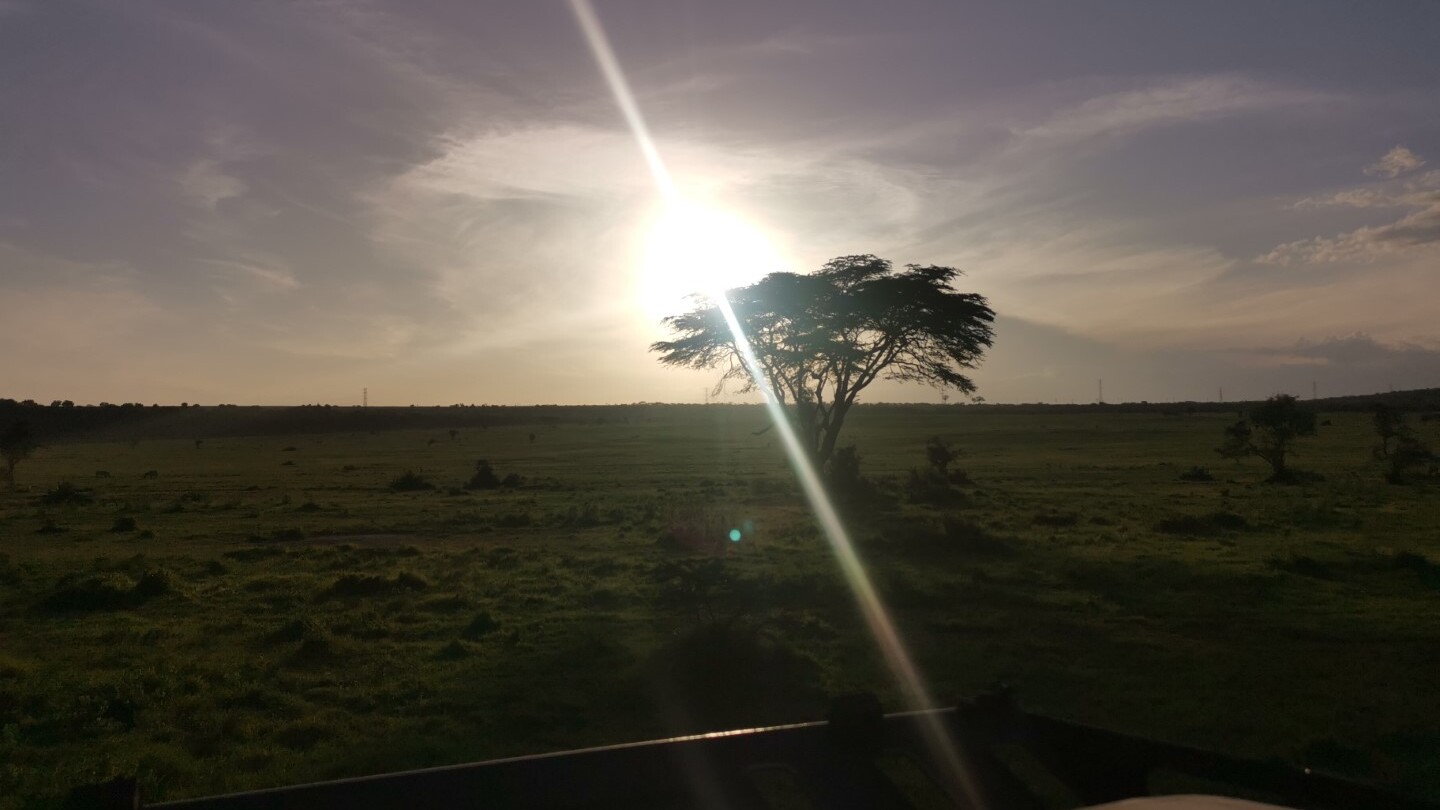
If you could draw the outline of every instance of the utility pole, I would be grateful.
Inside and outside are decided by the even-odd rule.
[[[1317,383],[1314,381],[1312,381],[1312,401],[1318,399],[1318,392]]]
[[[1224,402],[1223,386],[1218,388],[1218,402],[1222,405]]]
[[[368,387],[362,389],[362,407],[368,407]]]
[[[1103,383],[1103,378],[1098,380],[1097,379],[1098,397],[1098,404],[1104,404]]]

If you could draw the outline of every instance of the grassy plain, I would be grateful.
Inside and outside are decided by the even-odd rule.
[[[895,693],[778,447],[759,408],[643,408],[601,423],[257,437],[55,444],[19,467],[20,492],[0,494],[0,808],[22,807],[116,773],[138,774],[149,801],[823,715],[827,695],[869,689],[898,709]],[[1440,797],[1440,481],[1387,485],[1369,455],[1373,439],[1366,415],[1337,412],[1293,462],[1326,478],[1303,486],[1266,485],[1260,462],[1222,462],[1213,452],[1229,414],[1018,413],[960,408],[860,408],[847,429],[877,490],[845,506],[862,555],[937,696],[969,695],[1003,679],[1028,709],[1250,756],[1277,757]],[[972,482],[948,498],[915,498],[905,484],[932,434],[952,441]],[[480,458],[524,478],[521,487],[462,490]],[[387,484],[409,469],[438,489],[394,493]],[[1192,464],[1209,466],[1215,482],[1180,481]],[[90,492],[46,503],[63,481]],[[722,539],[732,526],[746,529],[739,543]]]

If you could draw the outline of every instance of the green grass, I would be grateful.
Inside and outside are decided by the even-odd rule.
[[[805,505],[759,409],[649,409],[624,422],[439,430],[53,445],[19,467],[20,492],[0,494],[0,808],[28,806],[117,773],[137,774],[149,801],[730,727],[823,717],[827,695],[871,689],[893,710],[901,704]],[[1294,465],[1325,477],[1305,486],[1266,485],[1261,464],[1220,461],[1213,450],[1230,415],[1025,414],[957,409],[859,408],[848,429],[875,490],[843,507],[868,567],[936,694],[944,701],[1005,680],[1031,710],[1250,756],[1283,758],[1440,797],[1440,692],[1432,688],[1440,628],[1440,483],[1387,484],[1370,458],[1368,417],[1343,413],[1296,452]],[[972,483],[943,498],[910,482],[932,434],[951,440]],[[466,490],[481,458],[520,485]],[[436,489],[391,488],[408,471]],[[1214,482],[1180,480],[1195,465],[1208,467]]]

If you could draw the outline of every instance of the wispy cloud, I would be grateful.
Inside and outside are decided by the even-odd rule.
[[[1417,177],[1373,187],[1346,189],[1325,196],[1304,198],[1294,205],[1298,208],[1334,207],[1363,209],[1376,208],[1394,208],[1411,209],[1410,213],[1393,222],[1374,226],[1365,226],[1332,236],[1316,236],[1279,245],[1256,259],[1262,263],[1283,266],[1348,262],[1370,262],[1382,256],[1417,249],[1428,249],[1440,244],[1440,171],[1431,171]],[[1413,168],[1424,164],[1424,160],[1405,149],[1405,164]],[[1391,150],[1377,166],[1386,163],[1398,150]],[[1393,178],[1399,171],[1385,175]]]
[[[201,260],[210,265],[226,270],[237,272],[251,279],[264,289],[283,291],[296,289],[301,286],[290,269],[273,258],[267,259],[249,256],[239,259],[224,259],[210,258]]]
[[[1364,168],[1364,174],[1388,178],[1393,178],[1421,167],[1427,162],[1404,146],[1396,145],[1377,162]]]
[[[1068,141],[1128,135],[1149,128],[1207,121],[1249,112],[1270,111],[1332,99],[1328,94],[1276,85],[1239,75],[1217,75],[1174,79],[1096,96],[1059,110],[1042,123],[1018,132],[1023,140]]]

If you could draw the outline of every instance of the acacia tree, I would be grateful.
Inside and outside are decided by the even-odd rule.
[[[19,462],[29,458],[39,446],[36,437],[27,421],[18,421],[9,426],[0,436],[0,456],[5,462],[5,478],[10,489],[15,489],[14,471]]]
[[[1294,395],[1280,394],[1251,409],[1244,418],[1225,429],[1225,441],[1217,450],[1223,457],[1240,458],[1252,455],[1258,456],[1271,465],[1272,470],[1271,481],[1284,481],[1291,475],[1287,467],[1287,457],[1296,438],[1315,435],[1316,431],[1316,418],[1314,412],[1301,406]]]
[[[1422,465],[1435,459],[1434,455],[1426,444],[1416,436],[1408,423],[1404,412],[1381,403],[1376,405],[1373,415],[1374,426],[1380,442],[1373,450],[1374,457],[1386,465],[1386,480],[1391,483],[1402,483],[1408,470]]]
[[[700,369],[724,369],[715,391],[734,381],[741,392],[753,390],[759,374],[790,415],[802,441],[822,468],[832,459],[843,423],[861,391],[879,378],[922,383],[972,394],[976,386],[962,371],[974,368],[993,341],[993,313],[983,295],[955,291],[951,284],[961,273],[950,267],[908,265],[897,271],[890,262],[870,254],[834,258],[814,274],[772,273],[756,283],[724,293],[759,367],[751,369],[717,302],[699,295],[692,311],[664,319],[676,339],[652,344],[662,364]]]

